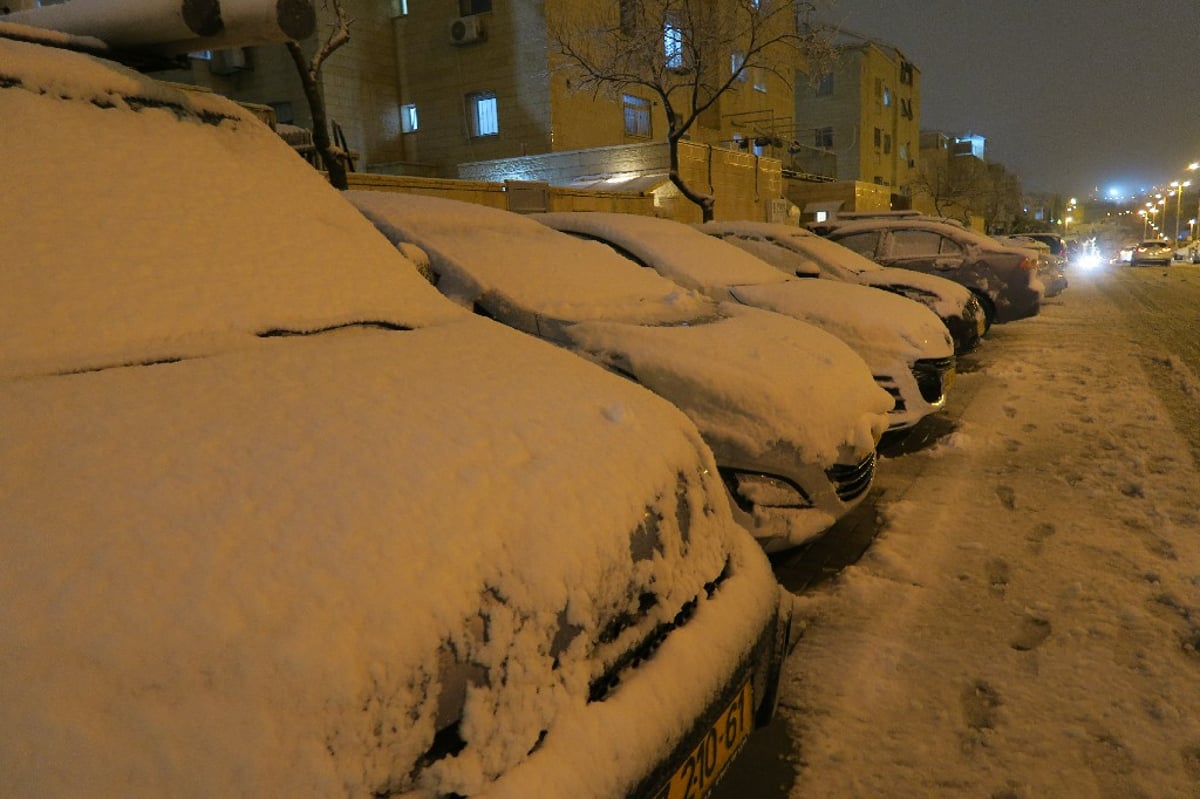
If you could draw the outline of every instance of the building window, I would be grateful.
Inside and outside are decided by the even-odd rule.
[[[816,92],[817,96],[831,96],[834,92],[834,78],[833,73],[829,72],[822,75],[819,79]]]
[[[620,29],[622,33],[629,35],[635,33],[640,26],[640,22],[641,0],[620,0],[619,6],[620,22]]]
[[[907,85],[912,85],[913,81],[913,65],[908,62],[902,62],[900,68],[900,83]]]
[[[632,95],[624,94],[623,98],[624,130],[627,135],[648,138],[652,136],[651,121],[651,101]]]
[[[402,132],[407,133],[418,131],[418,117],[416,104],[403,104],[400,109],[401,123]]]
[[[459,16],[468,16],[492,11],[492,4],[491,0],[459,0]]]
[[[891,106],[892,102],[892,95],[889,87],[885,86],[884,85],[882,99],[882,103],[885,108]]]
[[[407,16],[409,12],[408,7],[408,0],[389,0],[390,10],[390,16],[393,18],[397,18]]]
[[[883,150],[884,154],[890,154],[892,149],[892,136],[889,134],[885,134],[883,138]]]
[[[470,121],[471,137],[479,137],[494,136],[499,134],[497,97],[493,91],[471,93],[467,97],[468,114]]]
[[[898,153],[899,157],[902,162],[907,162],[909,158],[908,152],[909,147],[907,142],[899,145],[898,149]]]
[[[822,149],[832,149],[834,140],[833,131],[833,127],[825,127],[816,129],[814,143],[815,147]]]
[[[731,74],[738,82],[746,82],[749,76],[747,71],[743,69],[745,61],[745,54],[740,51],[733,51],[731,55]]]
[[[664,51],[664,62],[667,69],[682,69],[684,65],[684,43],[683,30],[677,17],[668,17],[664,25],[663,41]]]
[[[902,116],[910,120],[914,118],[911,99],[900,98],[900,112]]]
[[[882,146],[883,131],[879,128],[874,128],[874,137],[873,141],[875,149],[880,149]]]
[[[753,87],[755,91],[763,92],[767,91],[766,69],[757,66],[754,70],[754,74]]]
[[[288,101],[279,101],[268,103],[274,110],[277,122],[283,124],[291,124],[295,121],[292,103]]]

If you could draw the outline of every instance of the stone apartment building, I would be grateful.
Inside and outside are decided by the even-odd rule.
[[[559,185],[653,192],[658,213],[694,222],[700,213],[667,182],[666,118],[651,93],[632,89],[614,97],[575,90],[557,64],[547,16],[554,13],[580,15],[584,9],[609,8],[614,16],[623,3],[613,0],[341,0],[352,22],[350,42],[327,60],[320,77],[329,117],[338,123],[361,171],[386,174],[493,181],[543,181]],[[793,105],[793,88],[776,74],[751,70],[704,115],[681,147],[682,173],[716,195],[718,218],[765,218],[784,216],[781,157],[787,157]],[[283,45],[195,54],[186,70],[160,77],[204,85],[234,99],[272,106],[279,122],[305,128],[312,122],[293,65]],[[321,36],[328,30],[328,11],[318,8]],[[738,54],[728,52],[721,60],[732,71]]]
[[[796,134],[804,146],[789,165],[799,174],[811,179],[822,178],[841,183],[840,197],[842,210],[909,208],[913,183],[918,177],[920,136],[921,71],[896,47],[848,33],[840,43],[841,55],[835,68],[813,81],[799,83],[795,95]],[[809,188],[808,194],[839,194],[832,189]]]

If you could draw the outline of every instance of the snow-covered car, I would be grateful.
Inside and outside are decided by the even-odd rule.
[[[1057,297],[1069,284],[1064,271],[1067,261],[1065,255],[1056,255],[1053,247],[1044,238],[1022,234],[994,235],[995,240],[1005,246],[1028,250],[1032,256],[1038,258],[1038,276],[1045,287],[1045,298]]]
[[[678,222],[640,215],[596,212],[562,212],[531,215],[536,220],[556,230],[604,243],[640,266],[647,267],[678,284],[720,301],[732,301],[782,314],[817,326],[845,341],[867,363],[876,382],[895,399],[888,417],[890,433],[906,430],[944,405],[947,391],[954,377],[955,363],[952,340],[939,318],[925,307],[908,299],[860,286],[829,281],[805,280],[789,275],[738,248]]]
[[[1038,261],[1026,251],[1005,246],[985,235],[960,225],[918,218],[856,220],[840,226],[829,233],[829,238],[884,266],[903,268],[944,277],[964,285],[977,295],[989,324],[1009,322],[1037,315],[1046,289],[1038,277]]]
[[[638,382],[674,403],[692,418],[712,450],[733,504],[735,516],[770,552],[792,547],[820,534],[861,501],[873,481],[876,445],[886,427],[892,398],[875,384],[866,363],[841,340],[809,324],[732,302],[719,303],[627,261],[602,244],[578,240],[518,214],[454,200],[386,192],[352,191],[345,195],[395,244],[419,247],[428,254],[435,286],[454,301],[530,334],[561,345]]]
[[[704,794],[754,726],[772,715],[791,611],[760,547],[733,519],[710,451],[691,422],[662,398],[559,349],[463,311],[438,294],[381,235],[253,115],[217,95],[181,91],[88,55],[6,39],[0,23],[0,147],[8,154],[0,200],[0,485],[0,793],[13,796],[594,797]]]
[[[952,335],[956,355],[962,355],[976,348],[986,332],[986,318],[975,295],[962,285],[943,278],[909,270],[884,267],[836,243],[796,226],[777,223],[739,221],[714,221],[698,226],[703,232],[722,239],[796,277],[818,277],[880,289],[922,303],[939,317]]]
[[[1129,261],[1131,266],[1146,264],[1153,264],[1170,265],[1175,252],[1167,240],[1143,240],[1132,248]]]

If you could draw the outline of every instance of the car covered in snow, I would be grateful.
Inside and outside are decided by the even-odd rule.
[[[823,532],[861,501],[873,481],[877,445],[893,399],[873,382],[869,368],[843,341],[807,323],[732,302],[717,302],[628,262],[603,244],[578,240],[516,213],[449,199],[381,191],[352,191],[345,194],[396,246],[415,246],[427,253],[434,283],[443,294],[478,313],[567,348],[653,390],[689,414],[712,449],[738,518],[769,552],[796,546]]]
[[[9,154],[0,201],[0,475],[0,772],[5,796],[236,796],[703,796],[755,726],[770,719],[789,633],[790,608],[760,547],[733,519],[713,457],[692,423],[668,402],[571,354],[456,308],[271,130],[230,100],[165,85],[91,55],[7,38],[0,22],[0,145]]]
[[[902,268],[943,277],[962,284],[976,294],[989,324],[1009,322],[1033,316],[1039,312],[1045,288],[1038,276],[1038,261],[1025,250],[1008,247],[983,234],[960,225],[931,219],[902,217],[858,220],[838,226],[827,235],[830,239],[884,266]]]
[[[732,301],[782,314],[815,325],[845,341],[867,363],[876,382],[895,399],[889,414],[889,433],[906,430],[943,406],[956,369],[953,345],[947,330],[935,314],[916,302],[866,287],[829,281],[803,280],[785,273],[738,248],[678,222],[643,215],[593,212],[563,212],[532,215],[534,219],[562,232],[604,243],[638,265],[650,268],[676,283],[720,301]]]
[[[966,354],[977,347],[986,331],[986,318],[975,295],[962,285],[943,278],[909,270],[884,267],[840,245],[802,228],[778,223],[743,221],[712,221],[699,226],[701,231],[730,243],[790,274],[799,277],[817,277],[866,286],[899,295],[923,304],[938,316],[951,334],[956,355]]]

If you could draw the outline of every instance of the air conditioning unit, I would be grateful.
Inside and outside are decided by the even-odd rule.
[[[487,37],[481,23],[481,19],[478,15],[455,18],[450,24],[449,31],[451,43],[455,45],[463,45],[482,41]]]
[[[248,69],[246,51],[242,48],[231,48],[212,51],[209,65],[211,74],[227,76]]]

